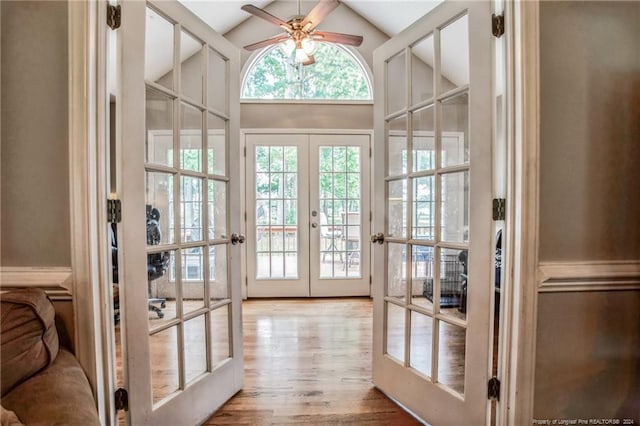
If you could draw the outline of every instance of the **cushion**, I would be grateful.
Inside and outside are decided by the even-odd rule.
[[[96,405],[89,382],[75,357],[67,350],[61,349],[52,365],[48,368],[15,387],[11,392],[2,399],[2,405],[6,408],[14,411],[21,421],[29,426],[101,426]]]
[[[0,426],[25,426],[16,415],[14,412],[6,409],[0,405]]]
[[[0,294],[0,373],[1,393],[3,397],[17,385],[52,364],[57,355],[59,347],[58,335],[55,326],[55,310],[45,292],[39,289],[23,289]]]

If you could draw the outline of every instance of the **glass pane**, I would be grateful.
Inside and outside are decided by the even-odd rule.
[[[199,103],[203,101],[203,86],[202,63],[203,50],[201,42],[193,37],[185,31],[181,31],[180,46],[181,76],[181,81],[182,95],[187,97]]]
[[[228,262],[226,244],[221,244],[219,245],[213,245],[209,246],[209,293],[211,301],[217,301],[229,298],[228,278],[227,267]]]
[[[297,157],[297,147],[286,146],[284,149],[284,155],[285,171],[290,172],[298,172]]]
[[[462,301],[466,304],[467,282],[467,266],[468,250],[442,249],[440,257],[440,312],[464,320],[466,319],[466,305],[463,310]]]
[[[222,181],[208,180],[208,202],[209,206],[208,215],[209,226],[208,237],[210,239],[222,239],[227,237],[227,200],[226,191],[227,183]]]
[[[204,284],[204,247],[195,247],[193,248],[186,248],[182,250],[182,271],[181,275],[182,279],[182,287],[183,313],[186,314],[201,308],[205,305]]]
[[[438,321],[439,325],[438,366],[438,382],[447,386],[460,394],[464,394],[465,357],[466,345],[466,330],[460,327],[449,324],[443,321]]]
[[[407,116],[403,115],[388,122],[388,137],[387,146],[388,144],[387,153],[388,157],[387,172],[388,176],[395,176],[405,174],[407,170]]]
[[[175,235],[174,230],[174,217],[173,212],[174,204],[173,200],[174,196],[174,176],[168,173],[152,172],[146,172],[146,216],[147,238],[147,245],[170,244],[174,242]]]
[[[388,246],[388,258],[387,296],[394,297],[405,300],[406,296],[406,284],[407,286],[406,273],[407,269],[406,258],[407,246],[403,244],[389,243]]]
[[[283,159],[284,147],[270,147],[270,169],[268,169],[272,172],[283,172]]]
[[[269,172],[269,146],[256,146],[255,151],[255,166],[256,172]]]
[[[230,305],[225,305],[210,312],[211,347],[212,352],[211,357],[213,369],[214,368],[223,361],[231,357],[231,339],[229,327],[230,321]]]
[[[203,156],[202,155],[203,146],[202,133],[202,111],[183,103],[181,106],[181,119],[180,142],[180,167],[185,170],[189,170],[198,172],[202,171]]]
[[[226,86],[227,78],[227,61],[223,58],[215,51],[209,48],[208,84],[208,106],[223,113],[227,113],[227,90]]]
[[[391,181],[387,183],[388,199],[387,203],[388,213],[387,235],[390,237],[399,238],[406,238],[407,234],[406,226],[407,208],[407,182],[405,178],[401,180]]]
[[[388,114],[401,110],[407,106],[406,95],[406,68],[405,53],[403,52],[393,57],[387,62],[386,85],[386,92],[387,106],[386,110]]]
[[[146,8],[146,30],[144,60],[145,58],[145,80],[154,82],[170,89],[174,88],[173,80],[174,58],[174,25],[150,8]]]
[[[414,245],[412,248],[412,303],[426,308],[432,311],[433,307],[434,265],[434,251],[433,247],[427,246]]]
[[[152,389],[153,404],[155,404],[178,390],[179,382],[178,351],[178,327],[174,326],[158,333],[150,335],[149,339],[149,343]]]
[[[386,353],[401,362],[404,362],[405,348],[405,309],[392,303],[386,302],[387,312],[386,331],[387,335],[386,342]]]
[[[176,250],[148,253],[146,258],[148,297],[147,307],[148,311],[148,327],[151,329],[164,324],[176,318],[177,314],[176,305],[176,290],[177,282],[175,273],[176,257]]]
[[[440,36],[441,56],[441,94],[454,88],[469,84],[469,45],[468,16],[464,15],[441,30]]]
[[[433,318],[414,311],[411,313],[410,358],[410,366],[426,376],[431,377],[432,348],[433,332]]]
[[[360,171],[360,155],[361,147],[347,147],[347,171],[352,173]]]
[[[457,242],[464,243],[469,242],[469,171],[442,174],[441,216],[441,240],[449,242]]]
[[[187,384],[206,372],[207,368],[205,315],[200,315],[184,323],[184,347],[185,381]]]
[[[464,93],[448,99],[442,102],[442,134],[441,163],[443,167],[467,163],[469,162],[469,141],[468,122],[469,114],[468,93]]]
[[[416,239],[434,240],[435,236],[434,228],[435,226],[435,205],[436,201],[435,186],[435,181],[434,176],[426,176],[424,177],[413,179],[413,198],[412,221],[413,228],[412,231],[412,237]]]
[[[173,133],[174,129],[173,116],[173,102],[172,98],[152,89],[146,88],[146,134],[145,157],[146,163],[165,165],[171,167],[173,166]]]
[[[203,241],[203,221],[202,217],[203,201],[203,179],[185,176],[182,175],[180,185],[181,226],[182,238],[182,242]]]
[[[432,105],[428,107],[421,109],[413,113],[412,133],[413,149],[413,171],[418,171],[431,170],[435,168],[435,153],[434,136],[435,132],[434,121],[434,109]]]
[[[428,36],[411,47],[412,58],[412,104],[416,104],[422,101],[432,98],[434,94],[434,72],[433,68],[434,64],[434,50],[433,35]]]
[[[208,165],[207,170],[209,174],[226,175],[226,120],[220,118],[214,115],[209,113],[207,117],[208,137]]]

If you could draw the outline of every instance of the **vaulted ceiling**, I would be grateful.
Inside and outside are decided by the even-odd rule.
[[[394,36],[416,20],[438,5],[442,1],[430,0],[341,0],[342,3],[360,15],[388,36]],[[250,17],[251,16],[239,8],[244,4],[250,4],[267,9],[275,1],[260,0],[181,0],[181,2],[219,33],[224,34]],[[279,0],[280,3],[288,3],[291,11],[290,16],[278,16],[285,20],[297,13],[297,0]],[[306,14],[317,2],[305,0],[301,2],[301,14]]]

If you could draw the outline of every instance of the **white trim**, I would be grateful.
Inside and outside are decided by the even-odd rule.
[[[536,350],[537,299],[538,295],[536,277],[537,272],[539,224],[538,216],[539,198],[539,1],[521,2],[507,2],[511,13],[505,18],[510,32],[507,59],[509,66],[508,132],[509,144],[509,165],[510,171],[507,210],[508,225],[505,230],[506,250],[506,259],[511,261],[505,273],[511,285],[509,294],[505,295],[504,321],[510,326],[505,328],[503,338],[509,351],[508,362],[503,371],[508,371],[510,375],[504,383],[505,388],[500,417],[503,424],[512,425],[529,424],[533,415]]]
[[[0,291],[23,288],[42,288],[52,300],[59,301],[68,301],[72,300],[72,272],[71,268],[65,267],[2,267],[0,270]]]
[[[636,261],[607,261],[585,262],[540,262],[538,270],[538,292],[571,292],[594,291],[635,290],[640,290],[640,260]]]
[[[101,216],[98,188],[99,174],[102,170],[97,162],[97,147],[104,124],[98,115],[102,112],[98,87],[104,86],[104,70],[99,70],[100,63],[97,50],[99,37],[99,19],[103,17],[102,26],[105,25],[106,2],[68,2],[69,93],[68,105],[69,111],[69,163],[71,254],[71,282],[75,322],[74,332],[75,354],[89,379],[96,401],[101,423],[106,424],[103,354],[99,275],[100,255],[98,225]]]

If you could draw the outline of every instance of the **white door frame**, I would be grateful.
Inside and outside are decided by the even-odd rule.
[[[247,168],[246,163],[247,151],[246,136],[252,134],[321,134],[329,135],[333,134],[346,135],[368,135],[370,138],[370,149],[372,149],[373,137],[373,130],[369,129],[324,129],[302,128],[244,128],[240,130],[240,139],[245,157],[242,162],[240,171],[241,177],[241,187],[245,189],[245,195],[249,189],[246,187],[246,176]],[[244,244],[242,248],[242,278],[244,283],[242,295],[243,299],[247,299],[248,283],[249,278],[247,268],[248,255],[252,255],[248,251],[248,244]],[[246,196],[242,196],[241,209],[244,214],[245,221],[243,227],[246,236],[247,214]],[[370,160],[369,175],[369,182],[373,182],[373,169],[374,159],[372,155]],[[373,197],[372,186],[369,187],[369,198]],[[363,241],[368,241],[369,235],[362,235]],[[363,274],[368,272],[371,276],[371,261],[369,271],[362,270]]]
[[[98,0],[92,3],[69,2],[69,109],[70,207],[72,246],[72,293],[74,301],[76,353],[95,392],[101,421],[113,425],[113,384],[106,374],[114,365],[108,319],[111,303],[109,281],[104,279],[110,260],[106,253],[107,235],[98,224],[106,222],[105,202],[108,192],[104,182],[108,157],[106,141],[108,112],[105,107],[107,62],[104,41],[107,37],[106,0]],[[508,183],[507,217],[511,223],[505,230],[505,283],[510,282],[511,292],[503,293],[502,308],[504,325],[501,338],[503,349],[501,424],[523,424],[531,419],[533,412],[537,294],[536,280],[537,270],[539,143],[538,123],[539,71],[538,36],[539,32],[538,1],[506,2],[505,22],[507,39]],[[254,129],[261,132],[282,132],[283,129]],[[255,131],[244,129],[241,134]],[[242,269],[246,283],[246,268]]]

